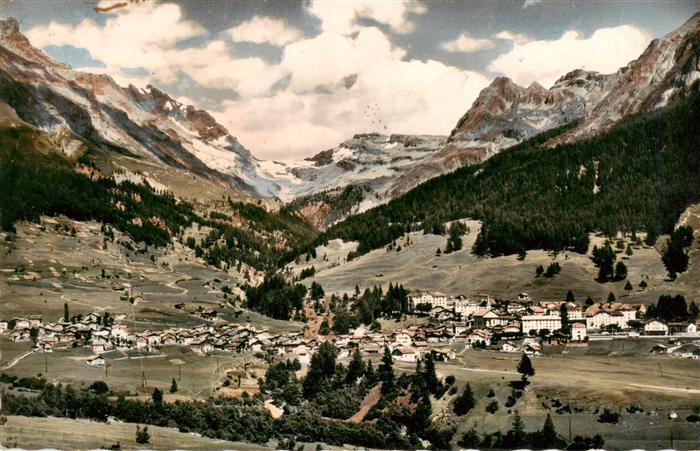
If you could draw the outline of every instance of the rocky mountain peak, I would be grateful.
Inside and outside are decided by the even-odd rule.
[[[4,38],[9,35],[19,33],[19,24],[16,19],[12,18],[7,18],[9,19],[0,20],[0,38]]]
[[[559,81],[567,83],[573,80],[578,84],[583,77],[588,82],[598,83],[602,76],[605,80],[607,95],[599,99],[588,112],[583,122],[574,129],[549,141],[547,145],[552,146],[584,138],[608,129],[625,116],[658,108],[666,105],[679,97],[700,89],[700,13],[696,13],[682,26],[660,39],[652,40],[641,56],[614,74],[601,76],[589,74],[584,76],[568,74]]]

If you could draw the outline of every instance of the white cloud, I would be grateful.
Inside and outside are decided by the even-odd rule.
[[[496,45],[491,39],[476,38],[465,32],[454,40],[441,43],[441,47],[448,52],[461,53],[474,53],[494,48]]]
[[[533,6],[542,2],[542,0],[525,0],[522,7],[523,10],[528,8],[529,7]]]
[[[165,3],[146,2],[112,11],[114,15],[102,26],[87,18],[76,26],[51,21],[48,26],[37,26],[27,31],[27,36],[34,46],[41,47],[49,45],[70,45],[87,49],[93,58],[106,64],[107,68],[99,71],[111,75],[117,82],[124,83],[126,75],[120,68],[143,67],[149,75],[134,78],[141,84],[157,82],[171,84],[177,82],[183,72],[205,87],[216,88],[228,88],[236,91],[241,95],[264,95],[285,73],[279,68],[273,66],[258,58],[236,58],[226,43],[221,40],[210,41],[204,48],[177,48],[176,44],[191,38],[205,35],[205,30],[195,22],[186,20],[179,5]]]
[[[249,42],[261,44],[266,43],[277,46],[282,46],[300,40],[304,36],[301,31],[289,25],[286,20],[259,16],[256,16],[251,19],[239,25],[228,30],[233,40],[239,42]]]
[[[586,38],[576,31],[567,31],[561,38],[554,40],[524,41],[513,38],[514,46],[512,50],[494,59],[487,67],[490,71],[507,75],[520,85],[528,85],[535,80],[546,87],[550,86],[560,77],[570,71],[578,68],[610,74],[639,56],[651,39],[649,34],[643,30],[630,25],[624,25],[613,28],[602,28],[595,31],[591,36]]]
[[[173,4],[158,4],[152,1],[132,7],[113,10],[114,16],[109,18],[104,27],[87,18],[75,26],[52,21],[46,26],[37,26],[27,31],[27,36],[33,45],[40,47],[51,45],[71,45],[88,49],[94,59],[104,62],[113,71],[120,67],[142,67],[159,71],[159,76],[169,81],[174,79],[176,75],[171,64],[164,57],[166,51],[172,49],[177,42],[201,35],[205,32],[196,22],[184,20],[180,7]]]
[[[266,158],[286,159],[312,155],[323,149],[333,147],[358,132],[447,134],[489,80],[480,74],[455,68],[436,61],[405,60],[405,51],[392,47],[387,36],[375,28],[364,28],[354,37],[328,33],[288,46],[281,64],[293,76],[287,89],[272,96],[226,102],[224,107],[213,115],[236,133],[242,143]],[[374,110],[371,114],[364,112],[371,104]],[[355,82],[350,84],[342,83],[349,77]],[[265,120],[261,120],[261,112],[265,112]]]
[[[515,43],[519,45],[523,45],[530,41],[530,38],[526,34],[518,33],[513,32],[508,30],[504,30],[493,36],[498,39],[505,40],[513,41]]]
[[[323,31],[330,31],[341,34],[350,34],[358,30],[358,26],[355,21],[360,18],[368,18],[389,26],[394,33],[407,34],[415,31],[415,24],[410,18],[411,14],[421,15],[427,13],[427,6],[415,0],[401,1],[381,1],[361,0],[357,1],[335,0],[315,0],[308,7],[309,12],[321,20]]]
[[[98,71],[112,75],[121,84],[136,81],[140,84],[153,83],[159,86],[177,83],[184,73],[203,87],[236,91],[239,96],[221,99],[221,107],[211,113],[258,157],[280,159],[305,157],[334,146],[358,132],[447,134],[489,80],[479,73],[463,70],[434,60],[420,61],[407,58],[407,51],[394,45],[389,35],[376,26],[359,26],[357,18],[371,18],[398,33],[408,33],[414,28],[413,15],[425,13],[425,6],[416,2],[362,2],[312,3],[309,10],[321,20],[321,33],[311,38],[292,34],[272,35],[258,27],[262,22],[254,18],[232,34],[234,39],[275,43],[283,47],[281,61],[275,65],[260,58],[236,56],[235,46],[214,37],[202,47],[186,46],[183,42],[194,37],[206,37],[206,31],[194,22],[186,20],[179,6],[165,3],[145,2],[112,11],[104,27],[88,19],[74,26],[55,22],[29,30],[27,34],[35,46],[70,45],[87,49],[95,59],[108,65]],[[122,71],[123,67],[143,67],[146,75],[130,76]],[[197,88],[171,94],[197,100]],[[277,84],[283,78],[290,78],[286,85]],[[365,111],[370,104],[374,107],[371,114]]]

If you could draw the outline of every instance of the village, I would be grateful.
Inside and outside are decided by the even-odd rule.
[[[461,344],[469,348],[511,353],[518,352],[539,356],[545,346],[566,349],[587,347],[590,341],[620,339],[666,338],[665,342],[649,344],[649,352],[700,360],[700,343],[697,323],[693,322],[668,323],[657,319],[644,320],[645,306],[613,302],[594,304],[586,307],[574,302],[535,302],[525,293],[521,293],[516,301],[495,301],[485,294],[477,301],[461,296],[453,297],[437,292],[413,291],[409,296],[412,311],[423,322],[386,333],[361,325],[347,334],[322,336],[298,331],[274,334],[250,324],[232,324],[220,318],[216,311],[199,310],[191,313],[204,323],[188,328],[169,328],[161,330],[130,331],[124,321],[126,316],[93,313],[71,317],[65,316],[52,322],[43,322],[40,314],[0,321],[0,332],[8,335],[10,342],[34,342],[34,351],[49,352],[59,348],[88,347],[93,353],[84,363],[94,367],[103,367],[106,361],[101,355],[112,350],[146,352],[170,346],[186,347],[198,354],[219,352],[255,355],[270,360],[298,360],[301,365],[307,365],[323,341],[332,340],[339,352],[338,358],[349,357],[356,347],[365,357],[380,356],[387,346],[396,361],[414,363],[429,353],[438,361],[448,361],[456,356],[452,344]],[[681,344],[680,338],[692,340]]]

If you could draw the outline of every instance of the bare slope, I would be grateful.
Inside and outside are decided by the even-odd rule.
[[[324,264],[322,257],[327,248],[317,248],[317,258],[295,267],[314,266],[318,269],[314,279],[328,292],[352,292],[356,284],[363,289],[368,286],[401,283],[407,288],[440,291],[453,295],[475,296],[482,293],[500,298],[513,299],[522,291],[539,300],[561,300],[570,289],[581,302],[589,295],[596,301],[606,299],[610,291],[626,302],[643,303],[655,302],[660,293],[684,293],[688,299],[694,299],[700,286],[700,269],[692,263],[688,272],[683,274],[674,282],[667,281],[667,274],[659,253],[655,248],[646,246],[633,246],[634,255],[625,260],[621,252],[617,257],[627,265],[629,274],[628,279],[635,288],[629,295],[624,289],[625,281],[602,284],[595,281],[597,269],[590,260],[590,248],[604,243],[604,238],[592,234],[589,254],[583,255],[573,252],[554,253],[538,250],[528,252],[526,258],[521,261],[515,255],[492,258],[480,258],[470,252],[479,230],[479,221],[466,221],[470,231],[463,238],[463,249],[453,253],[436,255],[436,249],[445,249],[446,237],[416,232],[404,236],[395,241],[401,246],[401,251],[374,250],[354,260],[338,263],[340,256],[331,253],[332,265]],[[545,267],[555,261],[562,266],[561,274],[551,278],[535,277],[535,270],[538,265]],[[685,216],[692,217],[700,208],[693,205]],[[699,250],[691,252],[691,263],[698,260]],[[638,285],[644,279],[649,286],[642,291]],[[349,245],[343,249],[353,249]],[[334,248],[341,249],[337,243]]]

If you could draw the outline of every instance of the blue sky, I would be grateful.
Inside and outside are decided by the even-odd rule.
[[[155,85],[181,100],[211,111],[245,146],[262,158],[295,159],[333,146],[357,132],[447,134],[483,88],[496,76],[507,75],[523,86],[535,81],[548,88],[557,78],[576,67],[610,73],[638,56],[652,38],[660,37],[678,27],[700,8],[698,1],[556,1],[552,0],[476,1],[235,1],[144,1],[98,13],[128,0],[76,1],[0,0],[2,17],[15,17],[32,43],[56,59],[81,70],[111,74],[120,84]]]

